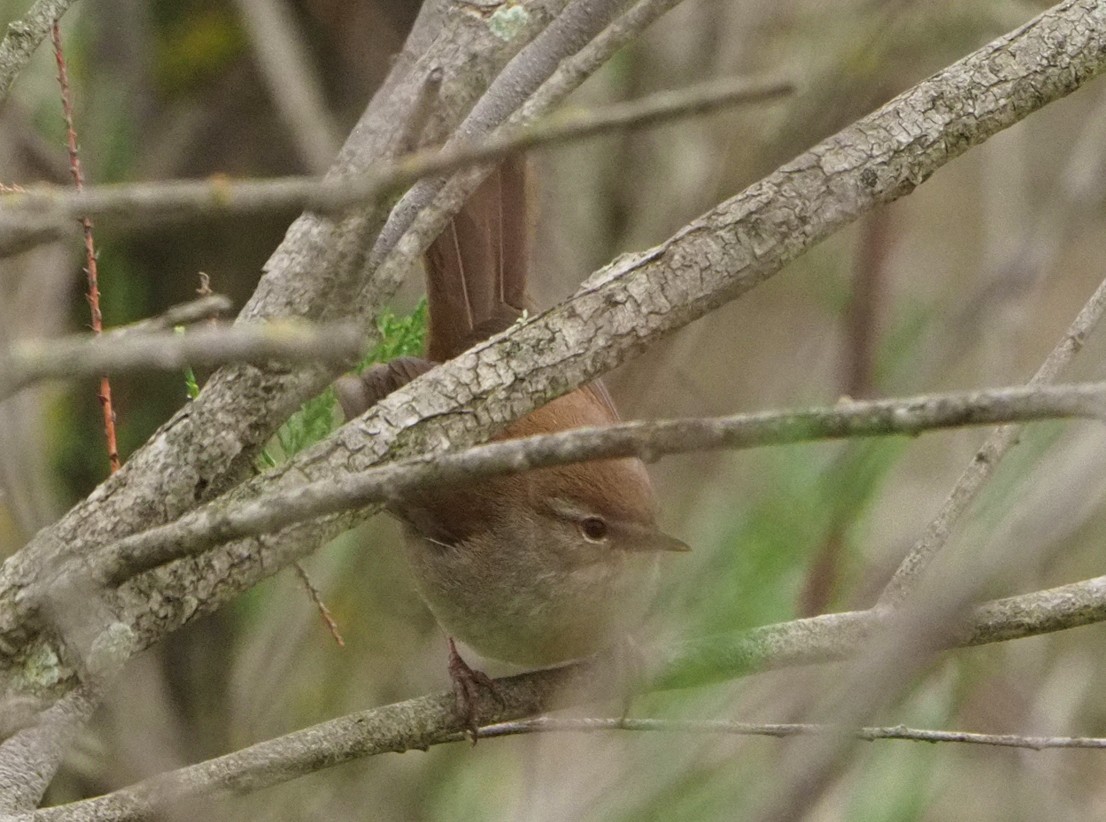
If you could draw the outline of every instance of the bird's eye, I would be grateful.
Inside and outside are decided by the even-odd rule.
[[[580,521],[580,529],[584,537],[590,541],[597,542],[601,541],[607,536],[608,530],[607,523],[602,519],[598,517],[588,517]]]

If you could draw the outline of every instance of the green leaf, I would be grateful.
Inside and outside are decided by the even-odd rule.
[[[300,451],[322,440],[337,428],[340,421],[336,397],[332,389],[328,387],[324,392],[308,401],[282,426],[261,454],[259,467],[267,468],[281,463]],[[359,373],[371,365],[390,361],[398,357],[416,355],[422,353],[427,327],[427,304],[423,299],[410,314],[397,315],[385,310],[377,320],[380,342],[369,352],[356,369]]]

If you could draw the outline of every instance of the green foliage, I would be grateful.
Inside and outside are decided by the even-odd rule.
[[[271,467],[326,437],[336,428],[338,416],[336,396],[330,387],[310,400],[279,429],[270,445],[261,453],[262,467]],[[356,369],[359,373],[372,364],[387,362],[398,357],[420,354],[423,349],[427,323],[427,312],[425,299],[410,314],[397,315],[385,310],[376,322],[381,341],[371,349]]]
[[[390,361],[399,357],[420,355],[424,348],[428,317],[426,300],[422,299],[410,314],[398,316],[386,310],[378,320],[377,325],[381,340],[366,356],[358,368],[359,372],[372,364]]]
[[[199,394],[200,389],[197,378],[194,371],[190,366],[186,366],[183,372],[187,395],[190,400],[194,400]],[[182,326],[176,326],[173,331],[178,334],[184,334],[186,329]]]

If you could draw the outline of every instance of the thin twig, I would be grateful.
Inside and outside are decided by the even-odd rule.
[[[300,580],[336,643],[340,647],[345,647],[345,643],[336,620],[316,587],[311,580],[306,570],[300,562],[295,562],[293,566]]]
[[[424,177],[442,174],[540,146],[574,141],[616,130],[650,126],[731,106],[773,100],[794,92],[793,84],[782,78],[763,77],[709,82],[595,110],[564,110],[517,131],[448,148],[421,150],[359,175],[321,180],[310,176],[254,181],[234,181],[221,176],[199,181],[172,181],[93,187],[76,196],[58,187],[38,186],[0,198],[0,224],[3,243],[15,242],[30,230],[40,231],[82,214],[101,219],[111,219],[119,229],[161,221],[194,219],[215,214],[238,215],[302,208],[328,214],[381,198]]]
[[[16,342],[0,360],[0,400],[35,382],[50,379],[67,379],[110,373],[157,370],[176,370],[188,365],[214,366],[232,362],[324,362],[347,366],[355,362],[365,345],[362,330],[347,324],[315,327],[299,322],[287,321],[198,329],[182,335],[174,332],[132,332],[95,338],[84,335],[48,340],[23,340]]]
[[[444,72],[440,66],[435,66],[428,71],[418,89],[416,99],[412,107],[409,120],[405,123],[403,132],[398,139],[398,151],[404,154],[409,154],[418,150],[421,146],[424,133],[432,114],[439,103],[441,88],[444,78]]]
[[[51,32],[66,129],[67,145],[71,171],[78,194],[84,189],[83,170],[80,162],[66,62],[63,53],[59,22],[55,19],[51,28]],[[91,314],[91,328],[94,335],[99,336],[103,329],[99,285],[98,266],[91,219],[85,214],[79,218],[82,229],[86,255],[85,268],[88,286],[87,298]],[[118,451],[111,387],[108,377],[104,374],[100,379],[98,396],[102,412],[110,472],[114,473],[119,470],[121,463]]]
[[[976,498],[1005,455],[1016,442],[1024,429],[1016,425],[1005,425],[996,429],[980,447],[956,482],[939,512],[910,550],[879,597],[879,606],[892,606],[901,603],[918,584],[926,569],[948,541],[954,527]],[[1104,280],[1081,310],[1059,342],[1027,384],[1031,387],[1049,385],[1059,376],[1083,346],[1085,340],[1106,312],[1106,280]]]
[[[991,423],[996,419],[1040,419],[1070,416],[1102,418],[1106,401],[1106,382],[1041,389],[1018,388],[987,392],[935,395],[909,399],[870,401],[803,411],[769,412],[720,418],[628,423],[603,428],[583,429],[487,444],[456,453],[439,454],[372,468],[349,477],[303,484],[231,506],[220,500],[201,507],[172,522],[123,538],[97,557],[82,560],[81,573],[90,571],[90,562],[100,583],[117,584],[141,572],[233,539],[277,531],[293,523],[396,498],[420,489],[589,459],[637,456],[651,461],[664,454],[721,448],[737,449],[818,439],[897,434],[915,435],[929,429]]]
[[[172,306],[160,315],[144,319],[122,326],[118,326],[108,329],[103,333],[109,338],[120,335],[151,332],[172,329],[178,326],[187,326],[206,320],[213,320],[227,315],[234,306],[230,298],[224,295],[211,293],[209,288],[208,294],[191,301]]]
[[[833,690],[818,703],[815,715],[830,715],[843,725],[860,725],[904,691],[944,647],[948,637],[959,632],[962,621],[997,571],[1011,571],[1011,562],[996,563],[977,547],[964,556],[968,566],[942,579],[927,581],[926,569],[946,543],[953,528],[993,472],[998,461],[1017,442],[1021,426],[1003,426],[990,436],[961,476],[939,514],[912,549],[873,609],[895,615],[884,631],[873,637],[865,653],[837,681]],[[788,751],[779,764],[779,777],[772,792],[764,795],[763,812],[750,818],[767,821],[797,818],[809,810],[839,775],[853,741],[840,737],[823,737]],[[1077,351],[1106,306],[1106,284],[1104,280],[1031,382],[1040,386],[1051,381]],[[912,653],[904,657],[900,650],[909,647]]]
[[[681,720],[650,718],[614,718],[592,717],[568,718],[544,716],[487,726],[478,730],[478,738],[492,738],[542,732],[578,732],[643,731],[698,734],[720,734],[782,738],[799,736],[832,735],[845,736],[864,741],[901,740],[934,743],[959,743],[1035,750],[1056,749],[1106,749],[1106,737],[1036,736],[1016,734],[993,734],[913,728],[902,725],[878,727],[849,728],[827,724],[805,723],[753,723],[723,720]]]
[[[413,443],[473,441],[556,394],[588,381],[649,343],[758,285],[803,251],[877,204],[901,197],[954,157],[1084,83],[1105,65],[1100,5],[1089,0],[1069,0],[1031,23],[997,39],[819,145],[686,228],[662,246],[607,268],[564,306],[513,330],[510,336],[446,365],[416,393],[402,390],[379,405],[374,440],[329,441],[289,462],[278,476],[316,478],[358,470]],[[133,500],[150,501],[138,508],[144,515],[165,488],[194,488],[192,469],[182,484],[179,459],[165,469],[166,446],[197,443],[205,432],[194,428],[230,408],[256,429],[252,406],[270,399],[277,380],[239,382],[243,372],[235,371],[210,402],[174,419],[147,447],[145,461],[109,493],[88,500],[6,562],[0,586],[0,617],[5,637],[19,634],[7,615],[45,560],[65,558],[77,548],[138,527]],[[146,647],[194,617],[210,612],[259,580],[315,548],[325,538],[355,521],[354,516],[335,516],[249,543],[238,542],[155,580],[145,578],[120,589],[112,600],[122,619],[141,628],[140,647]],[[285,289],[258,295],[253,310],[261,313],[290,303]],[[281,258],[269,282],[284,285],[304,269]],[[207,475],[223,476],[234,461],[203,451]],[[555,342],[567,322],[575,336],[571,362]],[[232,494],[245,498],[265,488],[271,477],[246,482]],[[233,429],[250,450],[257,436],[244,425]],[[293,244],[282,249],[282,256],[322,245]],[[529,354],[521,363],[502,356],[507,348]],[[152,584],[159,589],[157,610],[150,607]],[[63,660],[59,669],[69,678],[73,667]],[[39,637],[39,626],[28,626],[27,634]],[[388,415],[402,408],[402,423]]]

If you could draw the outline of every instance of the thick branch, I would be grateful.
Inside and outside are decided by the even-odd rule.
[[[66,822],[121,820],[134,818],[190,797],[246,792],[280,783],[357,758],[391,752],[400,752],[463,739],[465,720],[457,715],[453,695],[448,693],[422,697],[338,718],[255,745],[231,754],[156,777],[102,797],[35,812],[33,819]],[[650,688],[675,688],[744,676],[758,671],[844,659],[856,652],[886,621],[880,611],[869,611],[827,615],[768,626],[729,636],[680,645],[650,654],[656,676]],[[1106,576],[990,603],[978,607],[966,622],[961,635],[947,647],[964,647],[1036,635],[1106,619]],[[540,713],[570,701],[594,700],[595,664],[578,664],[496,680],[501,703],[491,700],[479,707],[481,724],[499,723]]]
[[[33,577],[37,568],[54,567],[62,556],[79,556],[91,546],[175,518],[217,488],[233,482],[284,419],[331,378],[331,371],[316,369],[307,374],[237,365],[224,368],[209,381],[202,395],[179,412],[100,489],[4,564],[0,578],[20,588],[18,580]],[[556,3],[530,6],[529,24],[509,43],[487,29],[484,21],[463,13],[451,16],[443,27],[445,3],[427,2],[408,40],[407,49],[351,136],[336,165],[334,175],[359,173],[390,153],[404,130],[406,115],[430,63],[445,70],[440,118],[456,117],[480,93],[480,84],[495,74],[523,40],[544,25]],[[265,275],[243,314],[246,319],[261,320],[286,316],[319,317],[338,291],[338,284],[360,257],[358,235],[369,228],[370,217],[352,218],[339,224],[311,214],[300,217],[270,261]],[[420,56],[433,45],[433,58]],[[448,128],[449,119],[436,125]]]
[[[506,134],[529,125],[547,113],[627,43],[680,1],[676,0],[638,0],[578,52],[572,53],[573,46],[584,38],[565,29],[547,32],[516,57],[450,138],[447,149],[485,135]],[[367,262],[368,273],[361,295],[361,303],[372,305],[394,292],[408,267],[414,264],[491,171],[489,167],[463,170],[448,180],[426,179],[413,186],[398,203],[380,233]],[[608,3],[588,10],[585,25],[592,29],[612,9]],[[544,79],[526,63],[540,64],[552,72]],[[533,83],[545,79],[537,88]],[[528,97],[519,93],[533,91]]]
[[[956,155],[1075,88],[1101,70],[1106,59],[1106,10],[1090,0],[1066,2],[1010,35],[997,40],[902,95],[697,220],[662,245],[640,256],[619,259],[591,279],[572,300],[503,334],[392,395],[365,416],[264,479],[235,492],[239,499],[325,477],[343,477],[395,456],[473,442],[553,396],[585,382],[654,341],[758,284],[807,248],[877,204],[903,195]],[[331,516],[262,540],[232,543],[196,560],[175,563],[121,586],[113,604],[146,645],[196,615],[210,610],[350,525],[351,517]],[[113,485],[97,497],[112,502],[89,519],[81,505],[66,518],[69,528],[54,529],[7,563],[0,579],[0,618],[7,625],[13,600],[44,568],[54,570],[61,564],[43,549],[68,532],[74,546],[107,545],[134,525],[134,514],[118,507],[120,489]],[[144,525],[176,517],[161,498],[138,509],[157,512]],[[203,430],[242,429],[240,420],[207,420]],[[196,473],[175,463],[177,488],[191,486]],[[95,524],[109,512],[124,524],[110,530]],[[240,382],[233,387],[249,399],[252,392]],[[272,408],[273,398],[268,392],[257,400]],[[269,304],[266,287],[255,306]],[[188,442],[184,446],[207,451],[211,446]],[[243,413],[238,400],[227,408]]]
[[[337,370],[320,366],[294,370],[235,364],[222,369],[208,381],[202,394],[168,421],[128,463],[56,524],[39,532],[32,544],[5,562],[0,578],[17,589],[40,570],[57,568],[65,557],[79,557],[99,542],[173,519],[203,500],[232,486],[251,470],[259,449],[294,409],[325,386]],[[430,70],[443,71],[442,108],[434,113],[435,125],[448,131],[514,52],[546,24],[561,0],[538,0],[527,4],[527,18],[507,38],[489,29],[486,20],[444,0],[428,0],[421,10],[401,56],[341,152],[332,174],[356,173],[395,153],[425,76]],[[325,321],[355,313],[349,298],[365,249],[385,215],[372,208],[336,223],[316,215],[305,215],[296,222],[268,264],[263,278],[239,319],[259,321],[283,316]],[[117,595],[102,603],[102,610],[152,638],[139,611],[159,622],[166,616],[192,610],[190,596],[173,604],[154,591],[139,594],[144,603],[136,611]],[[63,663],[46,688],[57,698],[76,686],[76,661],[82,654],[79,639],[58,630],[44,652]],[[33,664],[33,648],[44,649],[33,643],[13,651],[24,664],[4,665],[4,695],[43,694]],[[166,589],[196,590],[205,601],[220,587],[229,565],[221,571],[176,568]],[[6,790],[5,769],[29,768],[25,756],[11,742],[0,745],[0,792]],[[367,311],[359,320],[367,326]],[[30,727],[28,734],[44,732]]]

